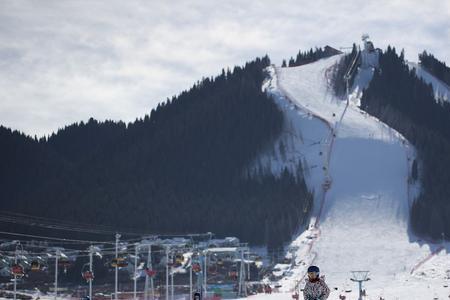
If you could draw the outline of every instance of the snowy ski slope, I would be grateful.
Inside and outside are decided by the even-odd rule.
[[[431,84],[433,88],[435,94],[435,98],[440,99],[444,101],[450,101],[450,87],[445,83],[435,77],[426,70],[419,65],[419,64],[411,62],[408,62],[408,65],[411,69],[414,68],[418,77],[424,80],[427,84]]]
[[[275,151],[268,151],[260,157],[259,162],[276,173],[298,160],[303,160],[308,186],[315,191],[315,206],[309,230],[296,237],[288,248],[287,257],[293,258],[294,263],[286,268],[283,278],[279,281],[281,294],[260,297],[287,299],[292,291],[304,285],[303,278],[307,266],[313,263],[318,265],[332,290],[331,299],[338,299],[339,294],[346,295],[348,299],[357,299],[357,289],[355,284],[349,280],[352,270],[369,270],[371,280],[365,284],[368,299],[420,299],[447,298],[450,293],[450,289],[445,286],[450,268],[449,245],[445,245],[447,251],[434,252],[443,244],[423,244],[409,230],[409,206],[419,187],[410,185],[407,181],[415,149],[400,134],[358,108],[361,91],[370,81],[372,70],[359,70],[349,101],[337,99],[329,88],[328,76],[330,68],[340,57],[336,56],[306,65],[290,68],[269,67],[270,78],[263,87],[275,100],[286,116],[286,129],[280,139],[289,151],[283,156]],[[332,182],[330,188],[326,189],[326,181]]]

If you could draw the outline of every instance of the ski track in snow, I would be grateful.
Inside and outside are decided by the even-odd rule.
[[[368,295],[367,299],[377,299],[381,296],[387,299],[431,299],[435,296],[448,299],[450,289],[444,286],[450,273],[449,244],[445,245],[446,251],[433,252],[443,244],[422,244],[409,230],[409,211],[412,199],[421,188],[407,183],[415,150],[400,134],[377,119],[360,110],[358,106],[363,88],[367,86],[372,76],[372,70],[359,70],[348,102],[335,97],[330,89],[327,74],[341,56],[336,56],[306,65],[290,68],[269,67],[270,78],[262,88],[272,95],[286,117],[285,131],[277,142],[287,144],[285,156],[275,149],[268,150],[260,158],[258,163],[264,165],[266,169],[277,174],[285,167],[294,169],[292,163],[301,160],[304,164],[306,181],[310,189],[315,191],[315,204],[309,228],[297,236],[287,248],[287,256],[295,261],[289,266],[284,266],[286,271],[280,281],[279,294],[255,296],[259,298],[290,298],[290,293],[297,288],[303,287],[306,268],[313,263],[318,265],[332,291],[330,299],[337,299],[341,293],[351,299],[357,299],[357,285],[350,280],[352,270],[369,270],[371,280],[364,284]],[[327,177],[333,182],[328,192],[322,188]]]

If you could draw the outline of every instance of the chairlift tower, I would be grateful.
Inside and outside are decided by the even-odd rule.
[[[56,250],[55,259],[55,278],[54,289],[55,287],[54,299],[57,300],[58,292],[58,262],[61,255],[61,250],[59,249]]]
[[[148,300],[148,287],[149,277],[150,277],[150,286],[152,298],[150,299],[155,300],[154,281],[154,276],[145,276],[145,288],[144,299],[147,300]],[[151,242],[146,245],[148,247],[147,260],[147,266],[146,264],[147,269],[152,270],[153,270],[151,255],[152,257],[152,242]]]
[[[364,49],[363,49],[361,57],[361,68],[365,69],[372,68],[378,68],[379,66],[379,52],[375,47],[368,34],[363,34],[361,38],[362,40]]]
[[[115,286],[114,299],[117,300],[118,298],[118,264],[116,264],[115,269]],[[118,233],[116,233],[115,236],[115,256],[116,262],[118,259],[118,253],[119,241],[121,237],[122,236]]]
[[[94,250],[92,245],[90,245],[89,250],[89,269],[90,275],[93,275],[93,250]],[[93,277],[88,280],[89,286],[89,300],[92,300],[92,285]]]
[[[239,278],[238,293],[238,297],[247,297],[247,289],[245,283],[245,279],[246,277],[245,272],[245,267],[244,252],[249,250],[248,249],[245,245],[244,247],[241,246],[238,251],[239,251],[240,259],[240,265]]]
[[[169,247],[167,246],[165,247],[166,263],[166,292],[165,297],[166,295],[166,300],[169,300]]]
[[[367,281],[371,279],[367,277],[369,276],[368,275],[369,271],[351,271],[352,275],[352,278],[350,278],[351,281],[356,282],[359,284],[359,296],[358,300],[362,300],[363,292],[362,287],[362,283]]]
[[[19,243],[16,246],[14,261],[14,266],[17,266],[19,253],[19,248],[17,247],[21,246],[19,241]],[[16,273],[14,273],[14,300],[16,300],[17,286],[17,279],[18,277]]]

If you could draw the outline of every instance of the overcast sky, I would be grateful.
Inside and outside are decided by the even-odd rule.
[[[337,48],[359,42],[362,33],[368,33],[376,46],[384,49],[389,44],[405,49],[407,59],[417,61],[417,54],[425,49],[450,65],[450,0],[397,1],[393,0],[360,1],[283,0],[269,1],[256,0],[238,1],[158,1],[152,0],[138,1],[124,0],[87,1],[42,0],[36,1],[0,0],[0,124],[33,135],[43,136],[72,123],[93,117],[100,120],[108,119],[130,121],[143,116],[160,102],[188,88],[199,79],[219,73],[222,68],[243,64],[247,61],[267,53],[275,64],[280,64],[282,59],[295,55],[298,51],[328,44]]]

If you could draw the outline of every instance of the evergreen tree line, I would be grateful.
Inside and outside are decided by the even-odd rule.
[[[445,62],[442,62],[437,59],[431,54],[429,54],[425,51],[422,52],[424,53],[419,54],[419,59],[421,66],[425,68],[426,70],[445,83],[450,86],[450,68],[446,66]]]
[[[341,53],[341,52],[329,46],[326,46],[322,49],[321,47],[313,49],[312,47],[309,51],[302,52],[300,49],[295,58],[291,57],[287,64],[286,60],[282,60],[282,67],[294,67],[303,65],[311,63],[323,58],[331,57],[332,56]]]
[[[353,61],[358,54],[358,50],[355,43],[353,45],[351,53],[347,54],[341,58],[337,64],[333,68],[331,75],[331,85],[333,89],[336,96],[343,99],[346,95],[346,81],[344,77],[350,68]],[[353,84],[356,74],[354,71],[349,79],[349,88],[351,88]]]
[[[374,75],[369,87],[364,91],[361,101],[361,108],[370,114],[375,116],[405,136],[417,148],[419,163],[413,161],[412,180],[419,178],[422,188],[419,197],[414,201],[411,212],[411,225],[415,232],[420,235],[430,236],[435,239],[440,238],[443,232],[448,239],[450,235],[450,155],[450,104],[437,102],[434,97],[432,86],[427,84],[415,75],[415,70],[410,70],[404,60],[404,53],[397,54],[395,48],[388,47],[386,51],[380,55],[380,68]]]
[[[220,236],[234,235],[253,244],[265,244],[275,247],[290,239],[293,232],[305,221],[312,204],[312,196],[301,177],[294,176],[287,171],[278,177],[270,175],[249,178],[242,176],[244,170],[263,148],[282,132],[283,115],[271,98],[261,91],[262,82],[266,75],[263,69],[271,63],[267,56],[231,70],[224,70],[214,78],[206,78],[198,82],[190,89],[160,104],[148,115],[129,124],[109,121],[99,122],[93,119],[68,126],[45,138],[33,138],[0,126],[0,199],[4,210],[77,222],[111,226],[118,230],[131,229],[141,232],[161,234],[201,232],[211,231]]]

